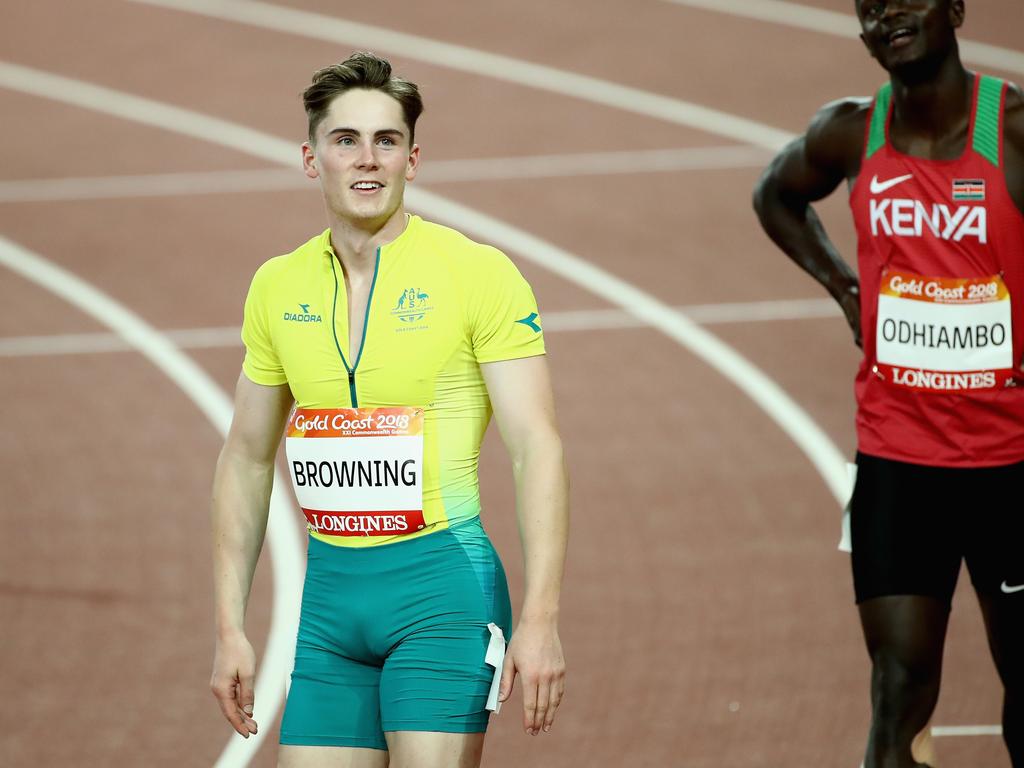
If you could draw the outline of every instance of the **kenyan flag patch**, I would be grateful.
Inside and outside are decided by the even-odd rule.
[[[952,200],[985,200],[985,180],[969,180],[955,179],[952,184]]]

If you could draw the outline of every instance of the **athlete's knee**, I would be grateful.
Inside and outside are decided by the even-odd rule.
[[[909,746],[910,742],[928,720],[936,704],[939,690],[940,669],[937,665],[918,660],[907,659],[883,652],[873,654],[872,692],[875,736],[882,742]]]
[[[873,672],[873,681],[880,691],[889,694],[927,692],[930,688],[938,686],[941,670],[939,665],[933,660],[925,658],[916,658],[890,652],[883,648],[872,654]]]

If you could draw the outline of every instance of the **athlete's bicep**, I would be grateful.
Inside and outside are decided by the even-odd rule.
[[[759,181],[756,193],[758,208],[769,197],[789,208],[800,209],[809,203],[822,199],[832,193],[842,181],[855,175],[862,145],[866,107],[863,101],[849,99],[827,105],[816,114],[805,133],[792,141],[772,160]]]
[[[554,401],[546,355],[536,355],[531,357],[486,363],[480,366],[497,423],[504,442],[513,460],[527,451],[531,440],[557,436]]]
[[[224,451],[260,463],[273,463],[288,413],[293,401],[292,395],[288,385],[265,385],[254,382],[243,372],[239,377],[236,387],[233,418]]]
[[[791,142],[772,162],[766,172],[772,176],[776,192],[783,201],[793,204],[804,204],[822,199],[833,192],[844,178],[841,169],[816,160],[808,146],[809,136],[804,135]]]

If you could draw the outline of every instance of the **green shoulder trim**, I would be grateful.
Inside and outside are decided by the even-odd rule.
[[[982,76],[978,88],[978,98],[974,117],[973,140],[973,149],[995,166],[999,167],[999,135],[1001,96],[1004,81],[990,76]]]
[[[865,158],[869,158],[885,144],[885,131],[891,99],[891,83],[885,83],[878,91],[874,104],[869,132]]]

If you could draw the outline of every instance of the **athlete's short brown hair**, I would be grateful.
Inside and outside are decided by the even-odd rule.
[[[321,69],[314,73],[311,84],[303,93],[303,101],[308,120],[308,133],[311,144],[315,139],[315,131],[326,115],[334,98],[351,89],[378,90],[396,99],[401,106],[409,132],[410,146],[413,142],[416,121],[423,110],[423,103],[417,85],[393,74],[390,61],[369,52],[356,52],[344,61]]]

